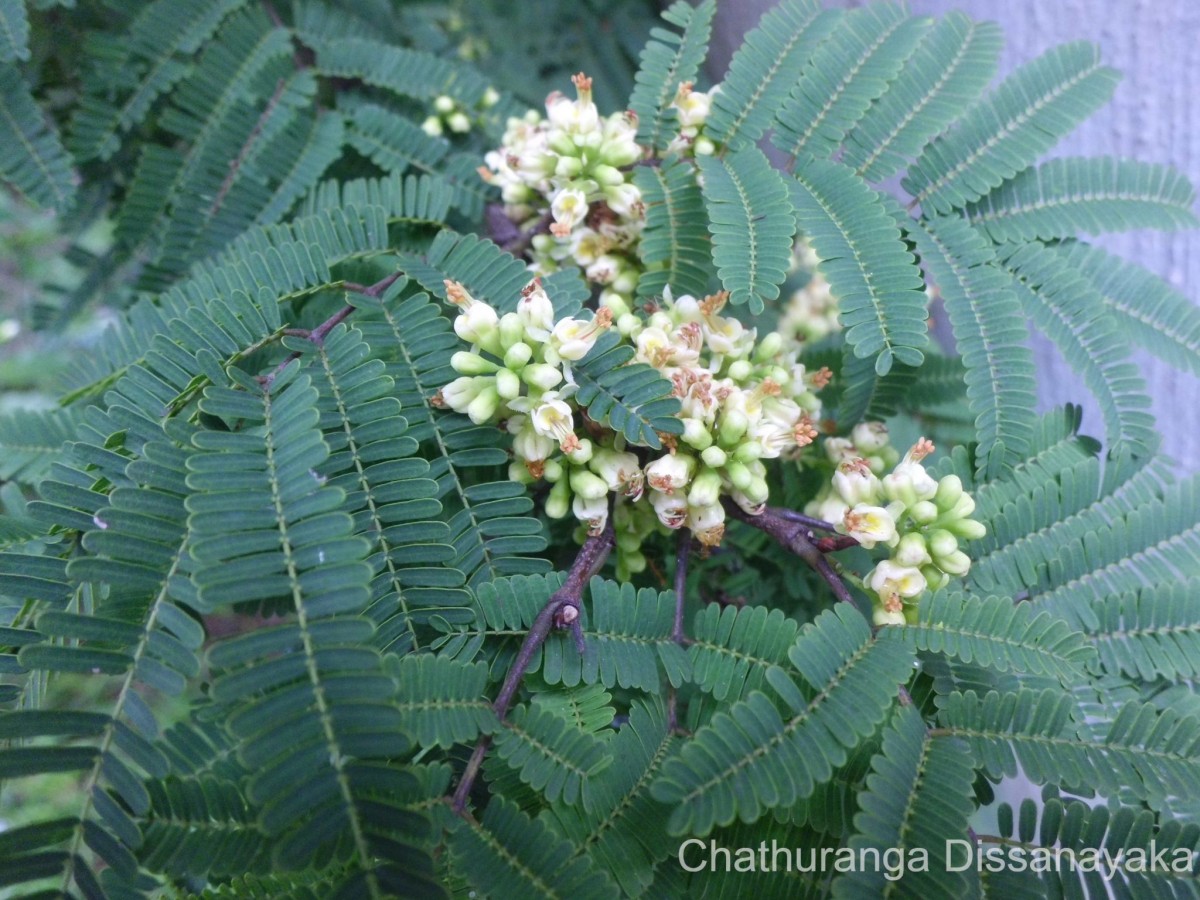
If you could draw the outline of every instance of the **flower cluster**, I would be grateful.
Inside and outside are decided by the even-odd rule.
[[[500,99],[499,93],[492,88],[488,88],[476,105],[476,110],[470,110],[462,103],[447,95],[441,95],[434,99],[433,111],[424,121],[421,126],[423,131],[432,137],[439,137],[448,132],[456,134],[466,134],[477,123],[484,112],[494,106]]]
[[[875,596],[875,623],[880,624],[902,624],[915,613],[916,600],[927,588],[935,590],[945,585],[951,576],[963,576],[969,569],[970,559],[959,547],[959,541],[977,539],[985,535],[985,526],[970,517],[976,505],[956,475],[947,475],[936,481],[921,463],[934,448],[932,443],[922,437],[889,472],[880,479],[867,458],[851,456],[840,461],[832,478],[832,491],[819,508],[839,530],[869,550],[879,544],[889,549],[889,558],[878,563],[863,583]],[[877,443],[864,434],[855,436],[866,444]]]
[[[592,99],[591,79],[581,73],[573,77],[577,95],[574,100],[556,92],[547,97],[545,117],[532,110],[523,117],[510,119],[500,148],[486,155],[483,178],[500,188],[506,216],[525,231],[535,232],[530,247],[532,273],[542,276],[566,266],[577,266],[589,281],[602,287],[600,302],[618,313],[632,304],[638,280],[644,269],[637,251],[644,224],[642,196],[632,177],[632,166],[648,152],[636,143],[637,117],[630,111],[601,117]],[[681,84],[672,104],[681,130],[665,152],[680,155],[712,154],[717,147],[704,133],[713,93],[694,91],[690,82]]]
[[[454,354],[450,364],[461,376],[442,388],[437,401],[479,423],[500,422],[513,437],[512,479],[528,483],[542,479],[551,486],[544,508],[556,519],[572,513],[590,534],[603,530],[612,509],[618,541],[618,570],[626,577],[646,566],[638,546],[650,532],[688,527],[707,546],[721,543],[726,513],[721,501],[726,496],[751,515],[760,512],[768,499],[765,459],[793,457],[818,436],[813,422],[821,408],[814,392],[828,382],[828,370],[808,374],[777,332],[760,338],[736,319],[722,315],[728,295],[722,293],[703,299],[665,296],[663,306],[645,318],[624,310],[614,324],[642,361],[671,381],[681,404],[681,435],[664,435],[665,450],[656,454],[626,445],[624,436],[588,421],[576,403],[571,364],[584,357],[604,330],[614,325],[612,308],[602,307],[592,319],[563,318],[555,322],[552,303],[537,279],[524,289],[516,310],[502,316],[454,282],[446,282],[448,299],[459,307],[454,329],[473,349]]]
[[[807,272],[808,280],[802,287],[793,292],[780,317],[777,329],[786,336],[803,344],[816,342],[841,329],[838,313],[837,298],[832,294],[829,283],[817,270],[818,260],[810,245],[803,240],[796,243],[793,253],[793,270]]]

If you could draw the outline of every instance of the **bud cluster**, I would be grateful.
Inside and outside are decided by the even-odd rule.
[[[959,548],[959,541],[977,539],[986,534],[984,525],[970,517],[976,507],[973,498],[965,492],[958,476],[949,474],[936,481],[920,462],[934,449],[933,444],[922,437],[893,469],[881,479],[865,457],[849,457],[840,461],[832,478],[830,495],[820,504],[820,511],[833,522],[840,533],[847,534],[868,550],[878,545],[888,548],[890,558],[880,561],[864,580],[865,586],[875,594],[875,624],[902,624],[915,614],[915,602],[926,589],[940,589],[953,576],[966,575],[971,559]]]
[[[838,304],[827,280],[817,271],[818,259],[810,245],[805,240],[799,240],[793,250],[793,271],[802,271],[808,274],[808,280],[803,286],[792,293],[780,317],[777,329],[788,337],[801,343],[811,344],[841,330],[841,324],[838,318]]]
[[[468,109],[466,105],[448,95],[440,95],[433,101],[433,111],[423,122],[421,127],[424,132],[432,137],[439,137],[448,132],[455,134],[464,134],[470,131],[473,126],[477,125],[483,113],[494,106],[500,99],[499,93],[494,89],[489,87],[478,102],[474,110]]]
[[[632,166],[651,152],[636,144],[637,116],[627,111],[601,117],[592,99],[592,80],[581,73],[573,77],[577,97],[573,100],[556,91],[547,98],[545,117],[532,109],[522,118],[510,118],[500,148],[487,154],[481,177],[500,188],[506,216],[524,230],[538,232],[542,215],[549,218],[548,233],[535,233],[530,243],[531,269],[535,275],[546,275],[565,266],[577,266],[589,281],[601,287],[601,305],[632,304],[637,283],[644,270],[638,251],[645,218],[642,196],[632,177]],[[683,82],[672,104],[681,129],[665,152],[681,156],[714,153],[716,146],[703,132],[714,90],[707,93],[693,90],[691,82]]]
[[[447,298],[459,307],[454,331],[473,348],[453,354],[451,365],[461,376],[442,388],[437,402],[468,416],[476,423],[500,422],[513,437],[512,479],[527,483],[540,480],[550,483],[545,512],[556,519],[572,513],[590,534],[603,530],[613,506],[618,545],[618,566],[627,576],[646,565],[638,547],[648,533],[687,527],[706,545],[718,545],[724,535],[724,496],[752,515],[761,512],[768,498],[765,459],[793,458],[818,436],[814,424],[821,406],[814,392],[828,383],[828,370],[808,374],[777,332],[760,338],[736,319],[722,315],[728,295],[672,298],[668,292],[661,307],[647,316],[603,306],[592,319],[563,318],[555,322],[552,303],[537,279],[524,289],[516,311],[503,315],[455,282],[447,282]],[[657,454],[627,446],[624,436],[587,420],[573,399],[577,388],[570,365],[584,357],[604,330],[615,326],[637,358],[671,381],[680,404],[681,435],[664,435],[665,450]]]

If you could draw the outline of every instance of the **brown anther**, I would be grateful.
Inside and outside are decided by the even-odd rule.
[[[757,393],[762,397],[771,396],[776,396],[780,394],[782,389],[779,383],[769,378],[765,378],[760,384],[757,389]]]
[[[572,76],[571,81],[578,91],[590,91],[592,87],[592,79],[586,75],[582,71]]]
[[[457,305],[462,305],[467,303],[472,299],[463,285],[455,281],[446,278],[443,283],[446,290],[446,298],[448,302]]]
[[[536,277],[520,290],[522,297],[527,298],[541,286],[541,281],[540,277]]]
[[[723,523],[710,528],[696,533],[695,537],[704,547],[716,547],[721,544],[725,531],[725,526]]]
[[[560,448],[564,454],[568,454],[574,452],[579,449],[581,445],[578,436],[572,432],[563,438],[560,443]]]
[[[909,452],[909,455],[913,461],[920,461],[935,451],[935,446],[932,441],[922,436],[912,448]]]
[[[818,434],[817,430],[809,417],[805,415],[798,421],[793,430],[793,435],[795,442],[798,447],[806,446],[810,444],[817,438]]]
[[[492,172],[485,166],[479,166],[476,170],[481,179],[486,183],[491,183],[494,177]]]
[[[448,405],[444,399],[442,391],[440,389],[429,399],[429,404],[435,408],[442,409],[448,408]]]
[[[692,350],[699,350],[702,345],[703,339],[703,332],[699,323],[695,322],[690,322],[680,326],[677,332],[685,346]]]
[[[835,435],[838,429],[837,422],[833,419],[827,418],[820,421],[820,430],[827,435]]]
[[[564,223],[554,222],[549,227],[550,232],[556,237],[565,238],[569,236],[571,232],[571,227]]]
[[[660,441],[670,454],[674,455],[678,448],[678,441],[676,435],[664,432],[657,432]]]
[[[593,320],[595,326],[602,329],[607,329],[612,325],[613,319],[613,313],[611,308],[607,307],[601,307],[596,313]]]
[[[890,613],[902,612],[903,606],[899,593],[893,588],[884,602],[885,610]]]
[[[725,306],[729,296],[729,292],[724,290],[715,294],[707,296],[702,300],[699,306],[701,311],[704,316],[711,316],[720,312]]]
[[[870,474],[871,470],[867,460],[861,457],[856,457],[842,461],[838,467],[848,473],[855,473],[865,475]]]
[[[525,460],[525,467],[533,478],[537,479],[541,479],[544,474],[545,464],[544,460]]]
[[[811,374],[808,379],[813,388],[820,390],[827,386],[833,378],[833,372],[827,367],[823,367],[816,372]]]
[[[863,523],[863,516],[848,509],[844,515],[843,521],[848,531],[856,531]]]

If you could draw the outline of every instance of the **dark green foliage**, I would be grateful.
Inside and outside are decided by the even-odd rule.
[[[873,897],[1198,896],[1195,873],[1138,870],[1129,852],[1200,849],[1200,613],[1200,485],[1161,456],[1132,344],[1200,375],[1200,317],[1190,300],[1150,273],[1077,240],[1080,233],[1194,226],[1192,186],[1171,168],[1126,160],[1038,158],[1110,95],[1115,79],[1089,43],[1051,49],[983,96],[1000,52],[999,28],[950,12],[934,21],[884,1],[844,13],[793,0],[768,13],[734,56],[698,143],[681,142],[673,103],[682,82],[700,80],[717,4],[675,2],[640,55],[650,4],[338,1],[0,1],[0,178],[30,202],[56,210],[77,280],[40,294],[33,322],[59,331],[104,303],[113,325],[73,359],[51,408],[0,416],[0,786],[4,791],[0,892],[6,897]],[[650,155],[630,168],[645,209],[635,312],[725,288],[734,314],[762,338],[782,316],[796,238],[809,242],[837,301],[842,329],[803,350],[807,369],[834,368],[818,426],[825,438],[886,417],[897,435],[936,437],[935,476],[958,475],[988,533],[969,544],[970,572],[922,598],[905,625],[876,626],[859,608],[871,559],[862,547],[827,553],[855,602],[839,602],[800,558],[731,516],[720,548],[686,545],[687,573],[664,533],[616,533],[646,561],[624,584],[606,567],[566,574],[578,545],[513,462],[507,423],[478,423],[445,407],[457,350],[446,280],[510,314],[529,280],[530,211],[505,234],[499,193],[475,172],[514,116],[582,67],[593,78],[602,115],[629,106]],[[584,429],[610,429],[644,461],[681,448],[680,391],[611,328],[569,370]],[[677,855],[687,839],[813,853],[928,849],[928,871],[684,871]],[[1093,872],[946,870],[946,842],[979,837],[979,848],[1125,852],[1110,882]],[[1082,435],[1076,406],[1038,417],[1029,323],[1056,344],[1100,402],[1102,442]],[[828,478],[819,447],[769,464],[771,504],[801,509]],[[558,318],[595,316],[600,287],[568,263],[541,278]],[[472,129],[433,136],[421,126],[442,95],[464,105]],[[1018,774],[1043,788],[1041,800],[999,804]],[[930,346],[927,319],[945,313],[954,349]],[[551,620],[545,640],[520,656],[527,635]],[[782,170],[760,149],[768,139],[790,159]],[[903,172],[901,201],[876,188]]]

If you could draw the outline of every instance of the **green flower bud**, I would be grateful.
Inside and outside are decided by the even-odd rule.
[[[713,436],[700,420],[688,418],[684,420],[684,431],[681,439],[690,446],[698,450],[710,449],[713,442]]]
[[[553,519],[562,519],[569,513],[571,504],[571,497],[568,479],[561,479],[555,483],[547,497],[544,509],[547,515]]]
[[[754,477],[750,470],[743,463],[735,461],[730,461],[725,468],[726,474],[731,484],[741,491],[746,492],[753,482]]]
[[[524,464],[514,460],[508,467],[508,477],[510,481],[526,485],[531,484],[534,480],[532,475]]]
[[[918,525],[927,525],[933,523],[938,517],[938,511],[936,505],[930,501],[920,501],[907,508],[907,512]]]
[[[931,591],[939,590],[944,587],[949,583],[949,577],[945,572],[933,565],[927,565],[920,569],[921,573],[925,578]]]
[[[489,422],[495,414],[500,404],[500,397],[495,387],[491,386],[484,389],[466,408],[466,413],[475,424],[483,424]]]
[[[620,272],[611,284],[612,289],[623,294],[630,294],[635,290],[638,282],[638,273],[633,268],[626,268]]]
[[[714,154],[716,149],[715,145],[712,140],[706,137],[699,137],[694,143],[693,148],[696,156],[710,156]]]
[[[718,437],[721,444],[727,447],[735,446],[745,434],[750,422],[745,414],[737,410],[727,410],[721,416],[721,420],[718,430]]]
[[[756,441],[746,441],[738,446],[734,453],[734,458],[741,462],[750,462],[762,457],[764,449],[760,443]]]
[[[634,532],[626,531],[621,531],[616,534],[615,539],[617,550],[623,552],[636,551],[640,547],[642,540],[642,536]]]
[[[506,368],[496,372],[496,383],[497,391],[500,397],[505,400],[512,400],[516,398],[520,395],[521,387],[521,382],[517,374]]]
[[[543,467],[543,477],[547,482],[556,483],[561,480],[564,473],[564,467],[562,462],[558,459],[552,459],[544,461]]]
[[[469,118],[464,112],[455,112],[448,117],[447,121],[447,125],[452,132],[461,134],[469,131],[471,127],[471,123]]]
[[[562,372],[556,367],[545,363],[528,365],[523,369],[520,376],[522,380],[531,386],[541,391],[551,390],[563,380]]]
[[[573,179],[579,176],[583,170],[583,166],[582,162],[579,158],[568,156],[562,156],[558,158],[555,168],[555,175],[562,178]]]
[[[914,532],[905,535],[900,538],[892,557],[897,562],[905,566],[922,566],[931,562],[930,554],[927,548],[925,538],[919,533]]]
[[[725,465],[727,461],[727,453],[722,449],[714,445],[706,448],[701,454],[701,458],[706,465],[713,468],[719,468]]]
[[[623,559],[626,569],[631,575],[643,572],[647,566],[647,560],[644,554],[638,551],[632,551],[624,555]]]
[[[579,441],[579,445],[577,449],[569,453],[568,457],[573,464],[580,465],[584,465],[590,461],[593,455],[594,450],[592,440],[584,438]]]
[[[942,477],[938,483],[937,491],[933,499],[940,510],[947,510],[953,507],[963,494],[963,488],[961,480],[957,475],[950,474]]]
[[[971,561],[969,557],[961,551],[957,550],[949,554],[938,558],[937,564],[940,569],[950,575],[961,576],[965,575],[969,569]]]
[[[710,468],[705,468],[693,479],[687,498],[690,506],[699,507],[712,506],[718,502],[722,485],[722,480],[719,473]]]
[[[935,559],[949,555],[958,549],[957,539],[949,531],[942,529],[929,531],[928,538],[928,544],[930,553]]]
[[[441,114],[447,114],[451,112],[455,109],[455,101],[449,95],[439,95],[434,102],[434,109]]]
[[[601,187],[608,186],[619,185],[625,183],[625,175],[613,166],[601,164],[593,167],[591,170],[591,176]]]
[[[532,357],[533,352],[529,344],[522,342],[518,342],[509,347],[504,356],[504,363],[505,367],[515,371],[520,369],[526,365]]]
[[[471,351],[457,351],[452,355],[450,363],[453,369],[463,375],[481,376],[495,373],[499,367],[494,363]]]
[[[770,332],[759,341],[753,355],[754,360],[760,363],[764,363],[772,359],[782,350],[783,344],[783,336],[777,332]]]
[[[443,127],[440,118],[435,115],[431,115],[424,120],[421,125],[421,129],[428,135],[432,137],[437,137],[442,135],[443,131]]]
[[[598,499],[604,497],[608,492],[608,487],[604,480],[587,469],[573,467],[568,477],[570,489],[586,499]]]
[[[736,360],[728,366],[728,376],[735,381],[741,382],[746,380],[753,374],[753,365],[747,360]]]
[[[977,540],[983,538],[987,532],[986,526],[982,523],[972,519],[960,519],[946,524],[946,530],[965,540]]]
[[[876,607],[873,612],[872,620],[875,625],[879,627],[887,626],[904,625],[907,621],[904,611],[889,611],[881,607]]]
[[[500,333],[500,342],[505,351],[521,341],[525,336],[524,326],[519,317],[514,311],[503,315],[500,319],[499,325]]]

